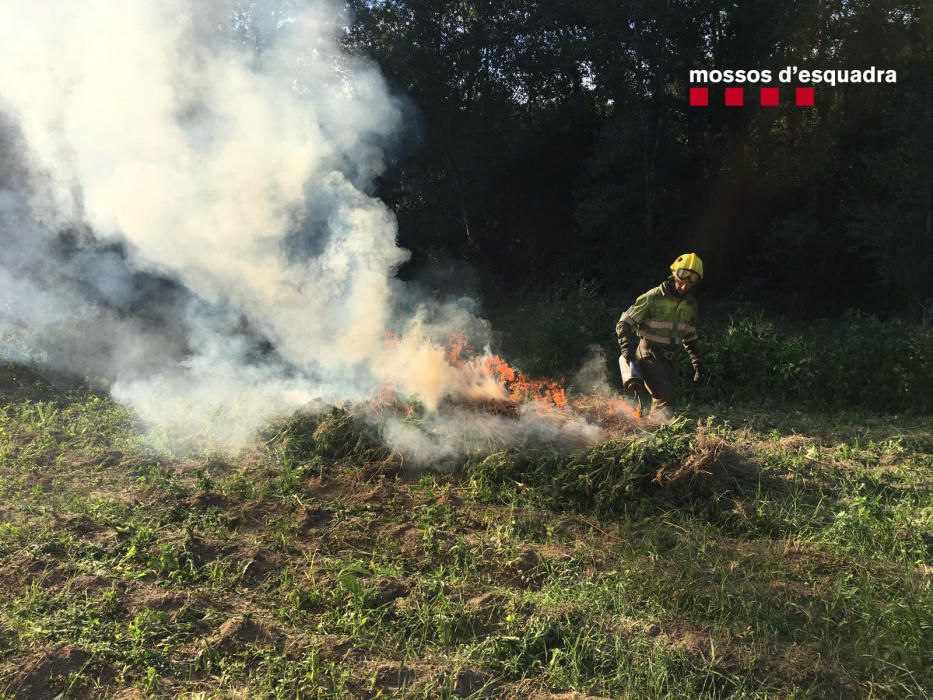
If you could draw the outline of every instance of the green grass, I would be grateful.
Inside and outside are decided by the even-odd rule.
[[[579,452],[507,451],[469,459],[453,474],[385,469],[388,453],[370,431],[345,410],[285,420],[244,452],[176,458],[148,447],[129,411],[86,389],[42,387],[42,393],[8,393],[0,423],[0,696],[108,697],[128,688],[155,697],[202,693],[207,697],[521,697],[569,691],[607,697],[927,697],[933,687],[929,656],[932,647],[933,443],[927,420],[859,413],[779,412],[720,404],[688,408],[689,418],[642,437],[624,436]]]

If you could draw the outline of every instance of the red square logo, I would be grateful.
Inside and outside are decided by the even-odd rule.
[[[796,87],[796,106],[814,106],[814,88],[810,87]]]
[[[744,88],[728,87],[725,90],[725,106],[743,106],[744,102]]]
[[[779,88],[773,87],[764,87],[760,89],[760,102],[761,106],[779,106]]]
[[[704,87],[690,87],[689,98],[690,106],[708,106],[708,88]]]

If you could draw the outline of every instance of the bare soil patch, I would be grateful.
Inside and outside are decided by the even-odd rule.
[[[70,686],[69,675],[80,672],[88,666],[92,658],[91,654],[84,650],[73,646],[65,646],[57,649],[47,650],[36,653],[33,658],[27,661],[13,683],[15,691],[19,697],[41,699],[54,697]]]

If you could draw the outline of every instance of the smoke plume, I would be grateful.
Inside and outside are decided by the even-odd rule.
[[[503,387],[473,366],[451,366],[442,341],[450,331],[464,329],[481,345],[488,331],[469,303],[423,303],[394,276],[409,254],[397,245],[393,212],[370,194],[374,178],[384,169],[383,147],[400,128],[400,111],[374,64],[343,52],[338,39],[347,18],[330,2],[206,0],[91,0],[81,3],[0,1],[0,41],[8,59],[0,63],[0,227],[4,250],[0,267],[0,317],[5,357],[37,359],[108,383],[115,398],[130,404],[146,422],[184,444],[242,445],[263,421],[313,403],[365,400],[387,386],[402,396],[415,396],[433,413],[447,397],[498,398]],[[439,427],[432,444],[453,450],[473,439],[468,429],[456,440]],[[404,427],[388,426],[387,435],[405,444]],[[430,444],[416,447],[429,458]]]

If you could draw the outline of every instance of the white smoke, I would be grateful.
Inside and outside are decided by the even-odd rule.
[[[513,417],[491,413],[479,413],[466,409],[454,407],[440,413],[429,413],[418,427],[397,418],[381,419],[379,426],[388,443],[405,456],[418,464],[428,464],[437,469],[455,468],[460,456],[546,444],[572,448],[578,448],[598,442],[606,437],[604,430],[595,423],[571,412],[556,412],[533,402],[520,405],[518,416]]]
[[[573,378],[573,386],[584,393],[595,396],[607,398],[615,396],[616,393],[611,386],[606,368],[607,360],[604,350],[599,345],[591,345],[588,349],[588,356],[581,367]]]
[[[7,58],[0,63],[0,115],[12,124],[2,144],[11,176],[0,180],[0,230],[6,250],[0,273],[0,295],[7,300],[6,321],[38,354],[67,369],[109,380],[113,396],[132,405],[145,421],[174,435],[232,446],[243,444],[264,420],[316,401],[365,399],[387,386],[435,411],[448,396],[500,398],[504,390],[490,376],[448,364],[441,339],[451,330],[469,327],[482,341],[486,326],[460,305],[423,305],[410,315],[398,311],[412,302],[394,274],[409,254],[397,245],[395,216],[367,191],[384,166],[382,145],[400,127],[400,112],[374,64],[347,55],[337,43],[345,15],[327,0],[246,2],[234,0],[89,0],[85,2],[0,0],[0,42]],[[64,230],[75,231],[67,256],[59,250]],[[162,284],[162,295],[145,296],[139,285]],[[275,349],[257,352],[262,337]],[[166,298],[155,311],[147,299]],[[385,343],[389,332],[398,334],[399,343]]]

